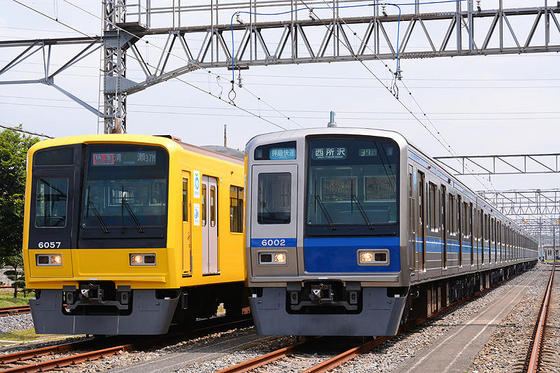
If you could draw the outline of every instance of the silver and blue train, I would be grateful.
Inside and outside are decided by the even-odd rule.
[[[264,335],[343,335],[376,336],[396,334],[400,325],[413,318],[430,316],[450,303],[488,287],[532,267],[537,261],[537,242],[517,226],[447,172],[435,161],[407,142],[403,136],[391,131],[353,128],[321,128],[289,131],[255,136],[247,145],[247,235],[248,285],[251,291],[250,304],[258,333]]]

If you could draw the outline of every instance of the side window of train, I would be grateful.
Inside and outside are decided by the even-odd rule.
[[[437,186],[430,182],[429,185],[428,206],[429,226],[432,231],[437,231],[437,224],[438,208],[437,199],[436,201],[437,193]]]
[[[415,231],[413,223],[414,221],[414,206],[413,202],[414,190],[414,186],[413,167],[409,165],[409,177],[408,184],[409,196],[408,194],[409,202],[409,223],[410,231]]]
[[[62,228],[66,226],[67,208],[68,178],[40,177],[37,182],[36,203],[36,209],[35,226],[39,228]]]
[[[216,202],[217,204],[216,197],[216,188],[213,184],[210,187],[210,202],[209,200],[210,208],[210,226],[212,227],[216,226]]]
[[[464,218],[461,210],[462,206],[462,198],[458,194],[457,199],[457,205],[456,209],[457,221],[457,232],[460,240],[461,236],[461,235],[464,231],[462,227],[462,223]]]
[[[235,186],[230,186],[230,232],[243,233],[243,188]]]
[[[258,224],[289,224],[291,220],[291,174],[287,172],[281,173],[260,173],[258,177],[258,199],[257,218]]]
[[[207,222],[207,188],[206,184],[202,184],[201,203],[201,222],[202,226],[206,226]]]
[[[456,231],[456,212],[455,207],[456,209],[455,202],[455,197],[452,193],[449,196],[449,201],[450,229],[449,229],[451,235],[455,235]]]
[[[183,197],[182,206],[183,210],[183,214],[182,214],[184,222],[188,222],[188,213],[189,209],[188,202],[188,198],[189,194],[188,193],[188,180],[189,179],[183,178],[183,190],[182,188]]]

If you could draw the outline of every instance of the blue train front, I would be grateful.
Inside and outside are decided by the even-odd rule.
[[[406,199],[407,142],[398,134],[387,131],[341,128],[290,131],[254,137],[247,145],[247,208],[248,283],[252,291],[251,306],[258,333],[265,335],[391,335],[396,334],[406,302],[410,279],[407,252]],[[405,187],[400,187],[404,179]]]

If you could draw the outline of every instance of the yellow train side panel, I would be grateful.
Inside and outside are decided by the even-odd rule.
[[[233,282],[244,282],[246,278],[244,240],[244,233],[230,233],[230,185],[244,187],[244,172],[242,162],[231,162],[184,149],[180,144],[167,138],[148,136],[126,135],[93,135],[72,137],[43,141],[32,147],[28,155],[28,163],[26,192],[23,248],[27,287],[35,289],[60,289],[65,285],[77,285],[79,281],[114,281],[115,285],[129,285],[134,289],[153,289],[174,288]],[[28,239],[30,222],[32,163],[34,152],[45,148],[79,143],[90,144],[133,144],[161,146],[169,152],[168,208],[167,217],[167,247],[152,249],[141,248],[49,250],[49,253],[63,255],[63,265],[59,267],[45,267],[37,266],[34,259],[36,253],[47,253],[44,249],[30,248]],[[210,276],[202,276],[202,248],[201,227],[194,225],[190,218],[192,237],[192,273],[187,277],[183,276],[182,182],[183,171],[189,172],[189,212],[192,216],[193,204],[201,204],[200,198],[193,198],[194,183],[193,176],[194,171],[199,171],[201,175],[215,177],[218,182],[218,274]],[[130,266],[129,255],[133,253],[156,253],[157,261],[156,266]]]

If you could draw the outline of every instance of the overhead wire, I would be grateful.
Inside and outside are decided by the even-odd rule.
[[[257,95],[252,92],[245,87],[245,90],[261,102],[268,106],[272,108],[279,113],[289,121],[293,122],[293,123],[302,128],[304,127],[302,125],[293,121],[290,117],[279,111],[270,104]],[[146,42],[147,44],[153,47],[162,51],[162,53],[166,53],[170,56],[176,57],[182,60],[188,64],[191,64],[192,62],[177,54],[171,53],[171,50],[167,51],[165,49],[147,41]],[[75,4],[68,0],[64,0],[64,2],[72,6],[93,17],[101,19],[103,17],[99,17],[85,9]],[[127,30],[120,27],[114,23],[112,23],[112,26],[125,33],[126,33],[135,38],[139,38],[137,36]],[[208,69],[207,72],[221,78],[224,78],[219,74],[215,73]],[[144,62],[145,64],[153,68],[155,68],[157,73],[157,67],[152,65],[145,61]],[[186,84],[186,81],[173,77],[176,79]],[[255,114],[254,117],[260,118],[259,114]],[[129,56],[136,60],[140,63],[134,56]],[[211,94],[214,97],[219,98],[217,95]],[[284,127],[277,125],[277,127],[285,129]],[[200,65],[196,63],[193,64],[196,65],[200,68]],[[210,93],[202,89],[198,89],[208,93]],[[240,107],[234,104],[233,107]],[[226,100],[219,99],[224,102]]]
[[[413,118],[396,118],[375,116],[371,117],[363,116],[346,116],[342,115],[337,118],[346,121],[352,121],[400,122],[417,121]],[[0,105],[8,105],[28,107],[62,108],[65,109],[82,109],[78,106],[70,106],[47,104],[26,103],[6,102],[0,102]],[[128,110],[134,113],[141,113],[161,114],[195,116],[206,116],[206,114],[200,112],[176,111],[141,110]],[[172,107],[188,109],[219,110],[229,110],[229,108],[207,107],[195,107],[168,105],[132,104],[130,106],[139,107]],[[487,121],[536,120],[543,120],[558,121],[560,116],[556,117],[547,117],[543,118],[523,117],[501,118],[491,118]],[[440,118],[438,119],[449,121],[460,121],[465,122],[474,121],[483,122],[486,118]],[[314,120],[324,121],[324,116],[292,116],[297,119]],[[212,112],[207,114],[209,116],[237,117],[245,115],[236,115],[232,113],[218,113]],[[261,118],[276,119],[281,119],[283,116],[274,115],[260,114]],[[263,111],[271,112],[274,110],[268,109],[260,109]],[[254,111],[259,109],[252,108],[247,111]],[[258,115],[252,112],[251,116]],[[63,101],[70,103],[74,101]],[[324,110],[316,112],[326,112]],[[510,122],[507,126],[511,126]]]
[[[438,129],[424,110],[412,92],[403,80],[400,70],[399,57],[399,35],[397,32],[397,42],[396,47],[397,53],[396,57],[397,61],[396,71],[394,73],[391,69],[385,62],[380,59],[367,43],[365,43],[365,47],[370,50],[373,54],[394,76],[392,90],[395,90],[395,98],[400,102],[401,102],[398,97],[398,93],[397,82],[401,82],[417,107],[420,111],[422,116],[429,123],[436,133],[441,138],[441,142],[434,133],[433,134],[421,120],[417,120],[444,148],[447,152],[453,156],[457,155],[451,145]],[[352,28],[345,20],[344,18],[340,18],[354,35],[356,37],[364,44],[364,41]],[[398,24],[400,24],[401,12],[400,6],[397,6],[399,13]],[[478,182],[485,187],[484,184],[477,176],[476,178]],[[424,2],[418,2],[413,5],[424,5]],[[413,113],[407,106],[403,105],[412,115]],[[329,6],[328,2],[325,0],[321,0],[328,6]],[[353,52],[347,45],[347,49],[353,54]],[[493,183],[489,180],[493,189],[495,190]],[[383,5],[383,3],[374,2],[378,5]],[[302,3],[307,6],[303,0]],[[403,6],[408,4],[399,4]],[[365,66],[365,63],[361,63]],[[460,0],[455,2],[460,2]],[[335,9],[331,6],[333,10]],[[335,34],[337,38],[339,37]]]
[[[260,115],[253,113],[248,110],[243,108],[238,105],[232,104],[226,101],[215,95],[211,92],[203,89],[191,83],[185,81],[177,77],[173,78],[200,91],[206,93],[215,98],[217,98],[221,101],[251,115],[252,116],[272,125],[278,128],[286,130],[286,128],[265,118]],[[64,22],[61,21],[43,12],[25,4],[18,0],[11,0],[14,2],[30,10],[43,16],[85,36],[93,40],[97,39],[96,38],[81,31]],[[96,18],[100,18],[80,7],[65,0],[64,1],[78,8]],[[127,31],[121,28],[123,31],[128,33],[134,36],[134,35]],[[117,24],[113,26],[118,27]],[[133,58],[133,56],[128,56]]]
[[[421,125],[425,127],[428,132],[447,150],[452,154],[452,149],[450,145],[443,137],[428,117],[427,119],[428,121],[447,145],[443,144],[441,140],[436,137],[427,127],[402,101],[395,97],[398,101]],[[63,25],[79,33],[84,34],[84,33],[62,22],[31,7],[24,4],[17,0],[11,0],[21,5]],[[349,47],[348,49],[353,55],[382,85],[391,92],[391,89],[384,85],[377,75],[372,72],[363,61],[357,57]],[[208,91],[194,85],[178,78],[178,80],[203,92],[207,93],[227,103],[226,101]],[[398,43],[400,38],[397,35],[397,66],[395,74],[399,74],[399,61],[398,56],[399,50]],[[463,0],[454,0],[450,1],[441,1],[425,2],[428,3],[458,2]],[[96,16],[86,11],[82,8],[66,0],[67,3],[83,10],[87,13],[95,17]],[[418,101],[413,97],[416,104],[420,109],[424,116],[427,117],[426,113],[424,111],[419,105]],[[395,6],[399,9],[399,27],[400,25],[400,5],[389,3],[384,4]],[[302,2],[310,12],[316,14],[303,0]],[[234,62],[236,58],[232,58],[232,73],[235,74]],[[338,8],[358,7],[362,7],[365,5],[358,5],[354,6],[343,6]],[[264,119],[262,116],[251,113],[251,114],[258,118]],[[233,44],[233,26],[232,28],[232,46]],[[238,106],[234,104],[235,108],[242,109]],[[336,37],[340,40],[339,36],[334,33]],[[409,90],[409,95],[413,96],[411,92]],[[383,3],[379,4],[375,3],[377,5],[383,5]],[[298,11],[304,9],[302,8],[296,10]],[[403,6],[408,4],[399,4]],[[245,112],[247,110],[241,109]],[[325,24],[327,28],[329,27]]]
[[[500,115],[499,118],[478,117],[470,118],[437,118],[441,120],[478,120],[482,121],[487,120],[523,120],[528,119],[537,120],[541,119],[554,120],[560,119],[560,117],[546,117],[542,118],[536,117],[533,115],[555,114],[560,114],[560,111],[519,111],[497,112],[490,112],[486,111],[480,112],[451,112],[427,112],[427,114],[434,115]],[[132,103],[128,105],[135,106],[161,107],[174,108],[195,109],[218,110],[233,110],[230,108],[215,106],[198,106],[176,105],[164,104],[136,103]],[[74,102],[66,98],[59,98],[28,96],[4,95],[0,95],[1,98],[6,98],[30,100],[69,102]],[[395,115],[410,115],[401,111],[355,111],[337,110],[337,114],[372,114]],[[296,113],[324,113],[327,109],[320,110],[318,109],[283,109],[281,110]],[[505,115],[532,115],[531,117],[505,117]],[[394,118],[398,120],[414,120],[414,118],[409,119],[405,118]],[[260,109],[263,111],[275,111],[272,109]],[[255,112],[256,108],[246,108]],[[95,102],[85,100],[86,102],[91,104]],[[3,104],[10,104],[7,101]]]
[[[42,137],[45,138],[53,139],[54,137],[41,133],[34,132],[25,130],[19,127],[10,126],[2,125],[0,123],[0,128],[4,128],[5,129],[14,131],[25,134]]]

